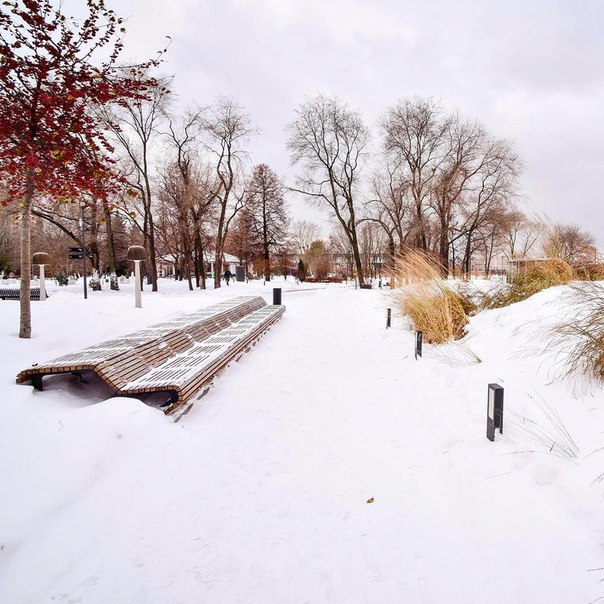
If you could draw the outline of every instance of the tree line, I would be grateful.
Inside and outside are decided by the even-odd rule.
[[[127,270],[125,253],[129,244],[142,244],[148,252],[147,271],[154,291],[158,290],[158,261],[169,257],[191,288],[206,288],[206,260],[214,261],[214,287],[220,287],[225,252],[270,280],[271,272],[296,272],[300,258],[316,273],[354,276],[359,283],[392,265],[395,256],[413,246],[436,256],[444,276],[451,272],[469,274],[478,260],[488,274],[495,256],[503,254],[510,258],[529,253],[545,230],[542,223],[528,217],[519,206],[518,179],[523,166],[512,142],[492,136],[483,126],[429,98],[411,97],[391,104],[376,125],[368,126],[361,115],[338,97],[318,94],[301,102],[287,127],[287,149],[297,176],[288,183],[266,163],[251,164],[249,155],[250,141],[259,134],[248,112],[233,99],[223,96],[210,105],[183,108],[174,99],[171,79],[155,75],[165,49],[154,59],[134,65],[120,63],[125,31],[123,21],[100,0],[87,2],[89,17],[81,22],[68,17],[49,0],[6,0],[0,10],[0,200],[5,209],[0,215],[0,268],[13,267],[18,229],[22,299],[21,337],[30,337],[29,292],[31,241],[49,247],[59,271],[70,270],[59,251],[67,242],[82,243],[81,232],[85,228],[88,258],[96,272],[120,273]],[[330,216],[333,229],[327,241],[313,222],[289,220],[286,200],[302,197]],[[580,229],[573,248],[594,244]],[[549,252],[565,253],[564,244],[551,240]]]

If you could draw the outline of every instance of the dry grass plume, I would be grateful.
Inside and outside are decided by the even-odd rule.
[[[574,285],[562,300],[569,311],[563,319],[545,332],[544,337],[548,351],[554,355],[556,369],[562,377],[576,376],[593,382],[604,383],[604,289],[600,284],[592,282],[582,282]]]
[[[499,308],[522,301],[547,288],[569,283],[573,278],[572,268],[563,260],[556,258],[530,263],[511,279],[508,285],[492,293],[486,295],[481,305],[485,308]]]
[[[391,281],[401,285],[393,293],[394,303],[399,312],[408,316],[416,330],[422,331],[424,340],[429,343],[440,343],[463,337],[468,320],[466,309],[470,303],[450,288],[442,276],[438,262],[428,255],[416,250],[408,250],[396,259]]]

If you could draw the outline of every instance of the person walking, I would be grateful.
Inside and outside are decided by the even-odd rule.
[[[227,268],[224,273],[224,278],[228,287],[229,283],[229,282],[232,276],[232,274],[228,268]]]

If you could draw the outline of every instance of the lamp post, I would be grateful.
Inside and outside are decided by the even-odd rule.
[[[140,262],[146,260],[147,257],[145,248],[141,246],[129,246],[127,254],[128,260],[134,261],[135,265],[135,308],[142,308],[141,286],[140,271]]]
[[[50,258],[48,254],[43,252],[34,253],[32,260],[32,264],[39,266],[40,278],[40,301],[46,301],[45,278],[45,265],[50,263]]]

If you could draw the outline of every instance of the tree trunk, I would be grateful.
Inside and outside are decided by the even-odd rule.
[[[396,287],[395,264],[395,241],[392,233],[388,233],[388,252],[389,256],[388,261],[386,267],[387,271],[386,274],[390,276],[390,283],[392,288]]]
[[[152,214],[150,214],[149,217],[149,261],[151,265],[152,285],[152,291],[158,291],[157,274],[156,252],[155,247],[154,226]]]
[[[270,281],[271,277],[270,264],[270,257],[269,246],[266,240],[263,247],[264,276],[265,281]]]
[[[439,259],[441,267],[441,274],[446,278],[449,274],[449,242],[448,238],[449,226],[447,222],[442,219],[440,225],[441,230],[439,240]]]
[[[221,249],[216,251],[214,262],[214,285],[215,289],[221,287],[222,265],[222,244],[218,245],[218,243],[216,247]]]
[[[112,274],[117,274],[116,259],[115,244],[111,214],[109,210],[108,206],[105,202],[103,205],[103,211],[106,225],[107,243],[107,247],[109,268]]]
[[[364,284],[364,278],[361,255],[360,253],[357,236],[356,235],[356,229],[352,228],[349,235],[349,239],[351,244],[353,255],[354,263],[356,270],[359,287]]]
[[[201,283],[200,287],[205,290],[207,288],[206,277],[206,268],[204,256],[204,251],[200,240],[200,247],[199,254],[200,264],[201,274],[200,272],[201,279]]]
[[[89,246],[90,252],[90,259],[93,270],[96,270],[99,276],[99,285],[100,283],[100,257],[98,243],[98,222],[97,218],[98,210],[97,206],[94,204],[90,206],[90,242]]]
[[[457,276],[456,275],[456,260],[455,249],[454,245],[450,242],[450,251],[451,265],[453,277]]]
[[[203,265],[203,261],[201,247],[201,243],[197,227],[195,228],[194,243],[194,260],[195,282],[195,287],[200,289],[201,285],[201,273]]]
[[[465,275],[466,279],[470,279],[471,275],[470,276],[471,264],[471,243],[473,234],[470,230],[467,235],[467,240],[464,258],[463,263],[463,268]]]
[[[31,286],[31,205],[33,194],[33,179],[30,167],[27,174],[27,191],[23,203],[23,207],[21,211],[20,246],[20,324],[19,337],[26,339],[31,338],[31,302],[30,298]]]
[[[224,241],[224,227],[226,208],[226,203],[223,201],[222,209],[218,225],[215,248],[214,269],[214,287],[216,289],[221,287],[222,266],[222,261]]]

